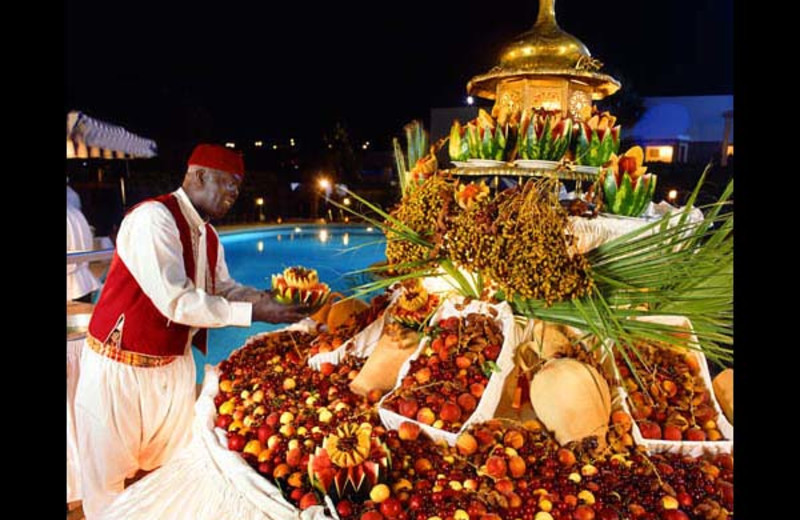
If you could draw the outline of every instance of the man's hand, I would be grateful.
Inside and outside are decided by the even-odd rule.
[[[307,305],[289,305],[278,303],[269,292],[265,292],[263,297],[257,301],[253,303],[252,312],[252,320],[273,323],[288,323],[298,321],[306,317],[316,309]]]

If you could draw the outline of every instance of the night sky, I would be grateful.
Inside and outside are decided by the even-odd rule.
[[[473,76],[486,72],[497,63],[500,49],[515,36],[531,28],[539,8],[536,0],[432,1],[309,2],[295,1],[191,3],[143,0],[131,3],[68,0],[65,5],[65,110],[78,109],[156,140],[163,147],[173,140],[197,134],[197,127],[214,140],[235,139],[316,138],[342,120],[355,138],[370,139],[382,148],[411,118],[428,118],[430,108],[464,104],[466,83]],[[733,94],[733,0],[612,0],[608,1],[558,0],[555,7],[560,27],[580,39],[605,66],[603,70],[643,95]]]

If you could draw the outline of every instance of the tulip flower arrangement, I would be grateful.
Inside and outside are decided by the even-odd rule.
[[[519,158],[529,160],[542,160],[559,161],[564,157],[569,148],[573,132],[573,121],[569,118],[563,118],[560,111],[553,112],[531,109],[526,109],[523,113],[519,131]]]
[[[479,116],[462,127],[458,121],[455,121],[451,128],[449,143],[449,151],[450,159],[454,161],[461,161],[471,158],[499,160],[504,160],[505,158],[509,135],[509,124],[500,124],[488,113],[484,109],[479,109]]]
[[[634,146],[627,151],[620,158],[613,153],[605,168],[602,180],[605,207],[609,212],[619,215],[637,217],[644,213],[653,196],[656,184],[657,176],[653,174],[646,174],[647,168],[642,165],[644,155],[641,146]]]
[[[577,164],[600,167],[609,161],[612,155],[618,153],[620,142],[620,125],[614,126],[617,118],[605,112],[599,115],[594,115],[586,122],[582,122],[575,125],[576,133],[575,160]]]

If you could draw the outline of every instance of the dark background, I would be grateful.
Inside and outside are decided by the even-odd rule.
[[[431,107],[463,105],[467,80],[494,67],[502,47],[534,24],[539,4],[532,0],[439,2],[411,0],[398,2],[172,2],[146,0],[121,4],[88,0],[67,0],[65,8],[65,112],[76,108],[157,141],[161,149],[198,139],[225,140],[295,138],[314,141],[341,121],[356,141],[370,140],[375,148],[388,149],[391,140],[411,118],[427,118]],[[610,1],[560,0],[555,4],[559,26],[585,43],[593,55],[605,64],[604,71],[622,80],[624,86],[644,96],[722,94],[733,93],[733,2],[729,0]]]

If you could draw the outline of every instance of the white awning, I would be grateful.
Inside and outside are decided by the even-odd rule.
[[[106,123],[88,116],[82,112],[72,111],[67,114],[66,142],[67,148],[67,158],[103,158],[107,159],[138,158],[150,158],[157,155],[157,146],[155,141],[141,137],[128,131],[122,127]]]

